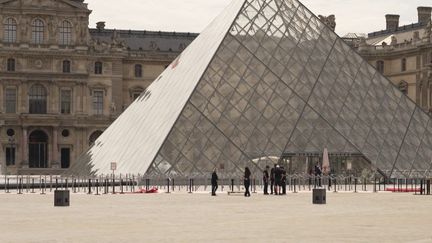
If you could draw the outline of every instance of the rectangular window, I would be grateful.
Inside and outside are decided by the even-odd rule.
[[[70,114],[71,112],[71,90],[61,90],[61,114]]]
[[[16,42],[17,24],[15,20],[11,18],[8,18],[5,23],[4,26],[4,42],[9,43],[14,43]]]
[[[6,147],[6,165],[8,166],[15,165],[15,147]]]
[[[104,105],[103,100],[104,92],[102,91],[94,91],[93,94],[93,107],[94,113],[98,115],[102,115],[103,113],[103,107]]]
[[[37,44],[42,44],[44,40],[44,23],[39,19],[35,19],[32,24],[32,43]]]
[[[7,88],[5,91],[5,97],[6,113],[16,113],[16,106],[17,96],[16,89],[14,88]]]
[[[65,169],[70,167],[70,148],[61,148],[61,168]]]

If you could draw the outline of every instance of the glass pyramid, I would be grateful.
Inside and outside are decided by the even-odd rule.
[[[428,174],[431,168],[432,150],[432,124],[430,117],[364,60],[297,0],[234,0],[227,8],[153,83],[104,133],[90,150],[71,168],[70,173],[79,174],[110,174],[110,162],[117,162],[117,173],[145,173],[149,176],[208,176],[214,168],[222,168],[226,176],[235,176],[241,174],[246,166],[260,172],[271,160],[281,160],[285,154],[296,154],[321,153],[325,147],[333,154],[359,154],[375,168],[388,175],[399,175]]]

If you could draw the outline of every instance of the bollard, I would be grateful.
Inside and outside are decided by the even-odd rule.
[[[431,180],[429,179],[427,180],[426,181],[426,195],[431,195]]]
[[[42,181],[41,188],[42,187],[42,190],[40,191],[42,191],[41,194],[42,195],[46,194],[45,193],[46,185],[45,184],[45,180],[43,178]],[[42,186],[43,183],[44,186],[43,187]]]
[[[423,195],[423,179],[421,179],[420,182],[420,195]]]
[[[73,193],[76,193],[76,179],[73,179],[73,186],[72,184],[73,189]]]
[[[377,193],[377,189],[376,191],[377,187],[376,189],[377,180],[376,182],[376,177],[374,177],[374,183],[373,192],[376,193]]]
[[[10,193],[9,190],[9,178],[7,178],[6,187],[6,193]]]
[[[253,192],[251,193],[256,193],[256,180],[255,177],[252,181],[253,185]]]
[[[234,192],[234,179],[231,179],[231,192]]]
[[[170,180],[171,179],[167,178],[167,192],[165,193],[170,193]]]
[[[365,177],[364,182],[364,191],[367,191],[367,181]]]
[[[91,179],[88,179],[88,194],[91,194]]]
[[[22,194],[21,190],[22,178],[19,178],[19,183],[17,183],[18,187],[18,194]]]
[[[31,188],[32,186],[31,193],[35,193],[34,189],[35,185],[34,182],[34,178],[32,178],[32,184]]]
[[[99,179],[96,179],[96,195],[99,195]]]
[[[296,180],[294,177],[293,182],[293,189],[294,189],[293,193],[297,193],[296,188]]]
[[[104,188],[104,194],[108,194],[108,190],[109,192],[108,187],[108,179],[105,178],[104,183],[105,183]]]
[[[408,180],[409,179],[405,178],[405,190],[408,191]]]
[[[26,182],[26,187],[25,185],[26,189],[26,192],[29,193],[29,183],[30,179],[28,175],[25,179],[27,180],[25,180]]]
[[[174,179],[170,180],[172,181],[172,190],[174,193],[175,189],[175,186]]]
[[[192,193],[192,179],[189,179],[189,193]]]
[[[337,182],[336,176],[333,180],[334,180],[333,185],[334,183],[334,193],[337,193],[337,185],[338,187]]]
[[[113,182],[112,189],[112,194],[116,194],[115,191],[115,179],[113,175],[112,184]]]
[[[354,181],[354,193],[357,193],[357,178],[355,178]]]
[[[124,194],[123,187],[123,179],[120,179],[120,186],[121,194]]]
[[[39,180],[40,184],[39,182],[39,188],[42,195],[43,187],[42,189],[43,179],[40,178],[40,182]]]

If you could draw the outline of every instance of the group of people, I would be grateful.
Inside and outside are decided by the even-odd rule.
[[[245,190],[244,196],[246,197],[250,197],[251,195],[250,196],[251,176],[251,172],[249,168],[247,167],[246,166],[243,179]],[[214,170],[211,177],[212,191],[212,196],[216,196],[216,192],[218,187],[218,176],[215,168]]]
[[[273,168],[272,168],[269,173],[270,166],[266,166],[266,168],[263,173],[264,191],[264,195],[269,195],[268,191],[269,181],[270,183],[270,194],[279,195],[285,195],[286,193],[286,187],[287,173],[284,167],[275,164]]]
[[[275,164],[273,168],[269,171],[270,167],[266,165],[266,168],[263,173],[264,191],[264,195],[269,195],[268,191],[269,183],[270,181],[270,185],[271,193],[269,194],[282,195],[286,195],[286,187],[287,173],[285,169],[280,166]],[[244,197],[250,197],[251,176],[251,172],[249,168],[245,166],[245,170],[243,179],[245,190]],[[212,192],[211,195],[216,197],[216,193],[218,186],[218,176],[215,168],[211,177]]]

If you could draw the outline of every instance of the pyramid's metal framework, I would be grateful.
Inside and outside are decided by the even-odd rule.
[[[432,124],[430,117],[364,60],[297,0],[234,0],[228,7],[154,82],[104,133],[90,150],[71,168],[70,173],[81,174],[110,174],[110,162],[118,162],[118,173],[145,173],[149,175],[192,176],[206,175],[216,167],[223,167],[226,174],[240,174],[247,165],[258,171],[266,164],[260,162],[262,158],[279,158],[286,153],[316,153],[327,147],[330,153],[361,153],[374,167],[390,174],[419,172],[428,173],[431,168],[432,150]]]

